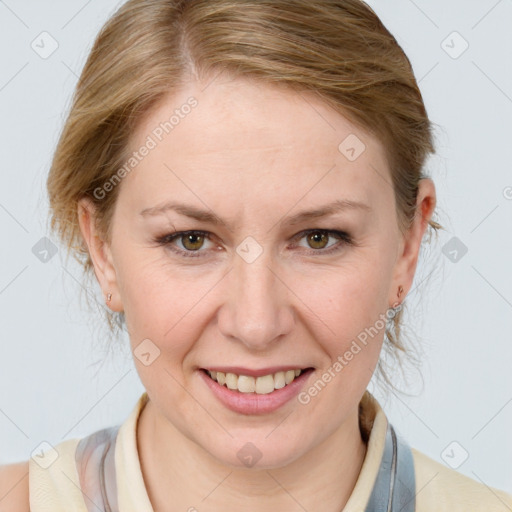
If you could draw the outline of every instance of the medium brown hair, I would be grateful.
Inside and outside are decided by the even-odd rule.
[[[51,227],[83,266],[86,276],[91,274],[91,260],[78,226],[77,203],[81,198],[88,197],[95,206],[98,227],[108,240],[111,216],[121,184],[99,199],[93,192],[112,177],[129,159],[130,138],[141,121],[161,100],[193,77],[208,78],[225,71],[234,77],[249,77],[260,83],[282,86],[301,92],[312,92],[345,117],[377,138],[385,149],[395,195],[397,220],[403,234],[416,215],[416,201],[419,181],[424,178],[423,169],[428,155],[435,152],[431,125],[408,57],[371,8],[361,0],[128,0],[108,21],[97,36],[75,90],[72,105],[55,152],[47,183],[51,212]],[[387,348],[398,356],[405,351],[400,332],[402,313],[400,309],[386,330]],[[107,315],[110,327],[123,325],[123,313]],[[431,219],[428,224],[433,231],[443,227]],[[387,383],[391,384],[379,364],[378,368]]]

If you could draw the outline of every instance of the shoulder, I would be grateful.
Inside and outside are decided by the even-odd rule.
[[[482,512],[504,512],[512,509],[512,495],[464,475],[434,460],[418,450],[411,448],[415,469],[417,496],[417,512],[428,512],[432,511],[441,512],[455,512],[459,511]]]
[[[30,508],[29,501],[29,461],[22,462],[5,465],[0,466],[0,512],[28,512]]]

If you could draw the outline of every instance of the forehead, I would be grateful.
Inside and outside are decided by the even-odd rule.
[[[130,149],[135,151],[145,145],[151,145],[151,149],[124,181],[143,200],[145,196],[156,204],[169,198],[178,188],[197,203],[201,197],[224,196],[231,191],[231,201],[267,198],[269,203],[297,201],[302,197],[304,203],[315,198],[340,195],[344,198],[372,202],[376,202],[384,180],[390,182],[383,148],[378,140],[352,123],[313,94],[237,78],[218,77],[209,82],[191,82],[162,100],[145,118],[133,135]]]
[[[317,95],[306,91],[297,92],[282,84],[265,84],[253,80],[223,75],[204,82],[190,81],[179,90],[163,98],[143,119],[132,139],[135,144],[160,126],[165,130],[163,136],[169,144],[181,142],[180,132],[187,131],[184,137],[188,136],[187,127],[191,126],[202,136],[187,140],[187,147],[199,153],[216,152],[220,149],[237,151],[281,149],[291,148],[308,152],[317,150],[321,153],[337,149],[339,143],[349,134],[356,134],[370,146],[378,146],[379,142],[339,113],[335,111]],[[196,106],[189,108],[190,98],[194,98]],[[298,144],[303,140],[310,142],[305,148]]]

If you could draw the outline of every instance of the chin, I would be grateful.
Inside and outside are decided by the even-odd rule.
[[[229,440],[223,445],[220,443],[213,446],[203,446],[218,463],[228,466],[238,470],[242,469],[265,470],[275,469],[287,466],[302,456],[303,444],[299,447],[297,443],[293,443],[290,439],[285,436],[276,436],[274,439],[264,438],[269,435],[267,431],[260,436],[251,436],[251,435],[235,437]]]

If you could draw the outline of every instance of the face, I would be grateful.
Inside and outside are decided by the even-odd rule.
[[[152,146],[122,180],[113,218],[110,243],[92,257],[104,293],[113,292],[111,307],[125,313],[135,364],[159,418],[224,464],[242,467],[241,452],[254,450],[249,442],[261,453],[260,467],[280,467],[308,453],[357,414],[357,405],[366,388],[377,363],[384,334],[386,312],[396,300],[396,290],[401,283],[406,294],[413,276],[424,223],[403,238],[398,229],[390,172],[380,143],[314,97],[243,80],[218,77],[209,85],[192,82],[164,101],[146,117],[132,138],[132,150]],[[312,369],[287,386],[271,393],[247,395],[235,390],[221,391],[203,369],[237,367],[269,374],[276,368]],[[179,109],[171,130],[164,123]],[[332,211],[320,217],[319,210]]]

